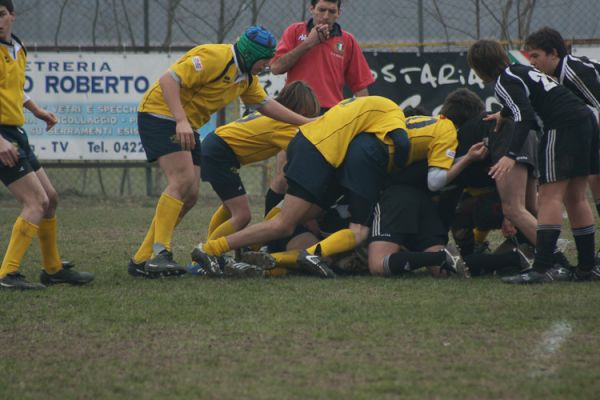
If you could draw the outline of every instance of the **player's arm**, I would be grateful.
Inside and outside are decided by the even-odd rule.
[[[307,118],[295,112],[290,110],[275,100],[274,99],[270,99],[261,104],[257,109],[261,114],[276,120],[287,123],[293,125],[302,125],[310,122],[315,119]]]
[[[437,167],[430,167],[428,170],[428,188],[432,191],[438,191],[451,182],[469,165],[473,162],[483,160],[487,154],[487,149],[483,142],[480,142],[473,145],[469,150],[466,155],[457,159],[453,164],[450,169],[445,169]]]
[[[273,74],[277,75],[285,73],[290,69],[312,48],[329,38],[329,30],[327,24],[321,24],[313,27],[313,28],[309,34],[303,42],[289,51],[283,54],[272,61],[270,67]]]
[[[527,138],[530,129],[535,128],[536,124],[536,115],[530,102],[527,93],[527,89],[522,81],[501,77],[496,85],[495,90],[497,96],[503,105],[501,112],[502,119],[511,115],[515,123],[512,138],[505,157],[511,158],[514,160],[522,148]]]
[[[576,94],[584,100],[589,105],[599,111],[600,111],[600,75],[597,70],[600,66],[587,59],[577,60],[567,57],[565,68],[566,67],[565,80],[569,81],[571,86],[575,88]]]
[[[30,98],[27,95],[23,104],[24,108],[28,110],[37,118],[45,122],[47,131],[51,129],[58,122],[58,118],[55,114],[40,107]]]
[[[179,79],[175,73],[171,71],[169,71],[160,77],[159,83],[163,93],[163,97],[169,109],[176,121],[176,136],[183,150],[192,150],[195,146],[195,136],[192,128],[188,120],[180,98],[180,84]]]

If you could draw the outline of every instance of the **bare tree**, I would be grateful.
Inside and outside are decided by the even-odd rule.
[[[122,7],[126,25],[128,33],[130,38],[131,44],[134,48],[136,45],[135,36],[133,32],[133,29],[131,21],[130,21],[128,12],[124,0],[120,0],[121,2],[121,7]]]
[[[528,35],[530,31],[531,20],[532,20],[534,10],[536,6],[536,0],[521,0],[517,2],[518,33],[520,41],[521,40],[525,39]]]
[[[54,43],[55,47],[58,47],[58,41],[62,24],[65,9],[69,1],[70,0],[63,0],[63,2],[60,8],[56,31],[55,30]]]
[[[167,22],[166,26],[167,30],[162,46],[166,47],[170,46],[172,41],[172,34],[173,24],[176,20],[176,10],[180,4],[182,0],[168,0],[166,9],[167,13]]]
[[[251,3],[251,25],[256,25],[257,23],[260,12],[266,1],[267,0],[261,0],[260,2],[257,0],[252,0]]]
[[[95,0],[95,8],[94,15],[92,23],[92,43],[95,48],[96,45],[96,31],[98,22],[99,14],[99,0]]]
[[[119,16],[117,11],[117,7],[116,0],[112,0],[112,5],[114,24],[117,35],[117,40],[118,46],[122,46],[123,44],[121,33],[119,25]]]
[[[238,0],[236,7],[232,7],[231,4],[227,7],[227,0],[219,0],[218,15],[202,15],[191,9],[182,3],[180,8],[185,12],[188,17],[197,19],[202,22],[202,26],[209,28],[216,36],[216,43],[223,43],[239,19],[251,5],[249,0]],[[197,42],[197,38],[193,38],[188,31],[200,33],[197,27],[197,21],[193,21],[193,24],[185,24],[183,20],[179,21],[176,17],[174,21],[184,34],[190,41]]]

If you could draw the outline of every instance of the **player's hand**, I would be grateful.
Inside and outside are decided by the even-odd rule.
[[[494,121],[495,125],[494,132],[499,132],[501,127],[502,127],[503,121],[500,112],[495,112],[497,113],[490,114],[484,117],[483,120],[486,121]]]
[[[192,150],[195,146],[195,135],[193,130],[187,119],[186,120],[178,121],[176,124],[176,134],[177,140],[183,150]]]
[[[35,114],[34,114],[37,118],[45,122],[46,124],[46,131],[48,131],[57,124],[58,120],[57,116],[53,113],[43,109],[41,109]]]
[[[511,170],[514,166],[516,162],[512,159],[504,155],[495,165],[490,168],[489,175],[494,179],[498,179]]]
[[[472,147],[468,150],[467,157],[472,161],[478,161],[482,160],[486,157],[488,153],[488,149],[487,148],[483,142],[479,142],[471,146]]]
[[[515,226],[511,221],[504,217],[501,228],[502,233],[505,238],[509,238],[514,236],[517,234],[517,230]]]
[[[13,167],[18,161],[18,151],[12,143],[0,136],[0,163],[7,167]]]
[[[329,28],[327,24],[320,24],[314,26],[304,42],[312,47],[329,39]]]

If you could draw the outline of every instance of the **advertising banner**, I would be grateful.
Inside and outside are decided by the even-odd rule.
[[[46,133],[44,123],[38,120],[30,113],[26,112],[26,131],[38,157],[44,160],[146,160],[137,131],[137,106],[146,90],[183,54],[134,54],[100,53],[35,53],[29,52],[25,92],[38,104],[57,115],[59,123]],[[214,116],[201,130],[202,135],[214,130],[217,123]]]
[[[481,96],[488,110],[497,101],[494,97],[492,85],[485,85],[469,67],[466,58],[466,53],[453,52],[435,53],[387,53],[379,52],[375,53],[367,52],[365,55],[376,80],[374,84],[369,87],[369,93],[387,97],[395,101],[403,108],[420,106],[434,114],[438,113],[445,98],[451,91],[464,87],[472,90]]]

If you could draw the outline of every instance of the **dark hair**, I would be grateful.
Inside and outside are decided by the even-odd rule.
[[[431,112],[424,107],[420,105],[415,107],[411,106],[408,106],[403,109],[404,114],[406,117],[415,116],[431,116]]]
[[[14,12],[14,5],[12,1],[13,0],[0,0],[0,6],[5,6],[10,13]]]
[[[567,49],[561,34],[556,30],[549,27],[543,27],[537,31],[528,35],[525,41],[525,49],[527,50],[540,49],[547,53],[551,53],[555,49],[559,57],[562,58],[567,55]]]
[[[479,40],[472,45],[468,51],[467,58],[470,67],[474,69],[478,76],[484,80],[490,81],[496,79],[502,72],[506,66],[510,64],[510,60],[506,52],[498,42],[490,40]]]
[[[310,86],[303,81],[295,81],[284,87],[275,99],[276,101],[293,111],[306,117],[317,117],[320,113],[320,105],[316,96]]]
[[[341,9],[341,4],[342,0],[324,0],[322,1],[333,3],[337,3],[338,10]],[[313,7],[317,6],[315,5],[321,0],[311,0],[311,6]]]
[[[450,93],[446,98],[439,113],[445,116],[453,122],[457,128],[461,127],[465,122],[474,117],[483,113],[485,108],[482,99],[474,92],[465,88],[461,88]]]

